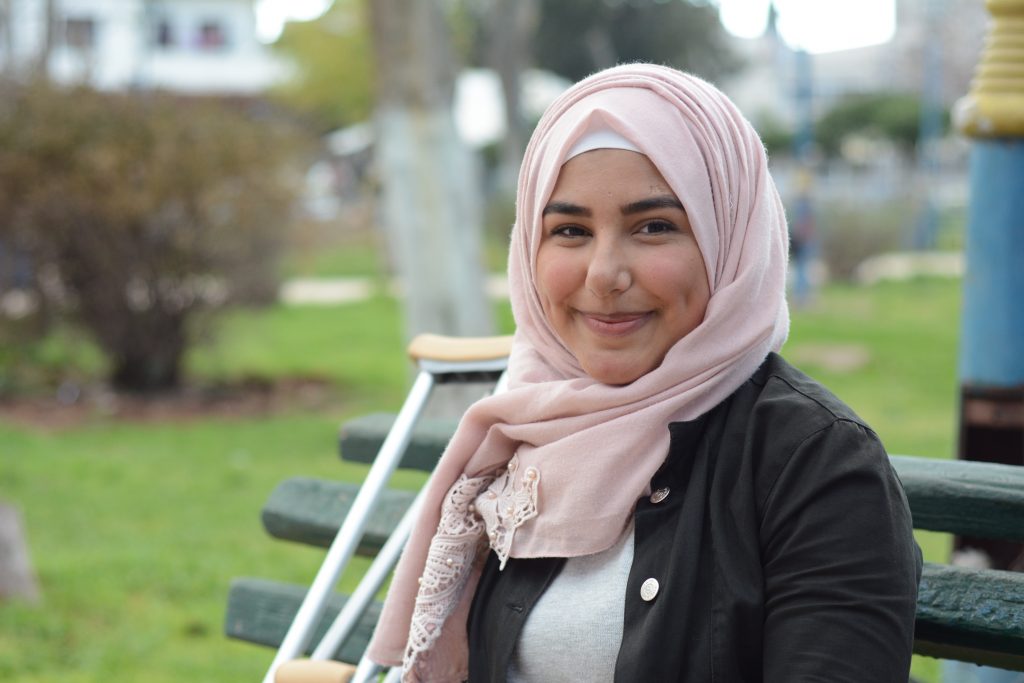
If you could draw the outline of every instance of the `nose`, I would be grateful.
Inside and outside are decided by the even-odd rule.
[[[587,289],[596,296],[602,298],[619,294],[628,290],[632,283],[632,275],[628,255],[621,245],[612,240],[606,240],[596,239],[591,252],[587,270],[586,283]]]

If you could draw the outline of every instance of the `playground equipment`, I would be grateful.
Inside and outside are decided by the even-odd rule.
[[[959,375],[961,391],[959,458],[1024,466],[1024,240],[1024,16],[1024,0],[989,0],[987,5],[993,19],[985,51],[977,69],[970,93],[954,108],[954,120],[962,132],[973,139],[970,157],[970,201],[966,245],[966,266]],[[1020,544],[965,536],[957,539],[957,549],[973,548],[985,552],[994,568],[1024,570],[1024,557]]]

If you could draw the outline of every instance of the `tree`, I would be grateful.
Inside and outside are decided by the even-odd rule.
[[[381,187],[379,213],[405,287],[407,333],[434,332],[461,335],[490,334],[493,329],[493,319],[485,292],[482,268],[480,180],[472,158],[457,134],[451,112],[456,68],[445,16],[437,0],[374,0],[370,13],[377,75],[376,136],[376,165]]]
[[[50,297],[50,310],[58,310],[89,331],[109,360],[111,384],[120,389],[147,391],[173,388],[180,382],[182,357],[204,317],[222,298],[260,297],[276,291],[274,268],[280,233],[285,225],[293,194],[281,171],[295,140],[268,123],[256,123],[236,109],[212,102],[185,101],[162,95],[107,95],[82,87],[68,90],[36,85],[11,89],[0,106],[0,242],[30,258],[37,289]]]
[[[498,186],[508,193],[514,193],[520,161],[525,151],[529,131],[522,112],[520,93],[521,84],[520,75],[530,64],[530,38],[537,26],[538,16],[537,0],[494,0],[487,17],[484,33],[486,37],[485,63],[499,74],[502,86],[507,131],[501,143],[500,166],[498,173]]]
[[[306,22],[289,22],[273,47],[292,61],[296,71],[295,76],[275,91],[275,96],[283,102],[301,111],[312,113],[325,129],[335,128],[366,120],[372,113],[374,70],[372,46],[365,5],[357,0],[335,0],[326,13],[317,20]]]
[[[600,3],[589,0],[540,0],[540,21],[532,44],[536,65],[576,81],[596,71],[625,61],[645,61],[662,63],[692,72],[712,81],[738,68],[739,61],[729,48],[715,8],[708,4],[677,0],[608,0]]]
[[[47,79],[49,75],[49,63],[56,40],[57,19],[56,0],[44,0],[43,18],[44,28],[40,49],[36,60],[34,77],[40,79]]]
[[[844,140],[854,134],[885,139],[895,144],[906,154],[912,154],[918,142],[921,116],[921,100],[916,94],[894,93],[865,93],[846,96],[824,114],[815,124],[815,136],[822,151],[827,157],[839,156]],[[948,112],[945,118],[948,128]]]
[[[786,156],[793,153],[795,137],[795,132],[777,117],[769,112],[763,112],[754,118],[754,124],[770,158],[777,156]]]

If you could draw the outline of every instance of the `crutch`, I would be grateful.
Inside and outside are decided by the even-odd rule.
[[[353,554],[375,504],[407,448],[414,427],[436,383],[455,383],[497,382],[496,389],[504,385],[503,375],[511,345],[511,337],[455,338],[419,334],[409,345],[408,354],[419,365],[419,373],[392,427],[384,441],[317,574],[282,642],[262,682],[274,683],[276,670],[285,662],[293,660],[305,651],[337,580]],[[381,550],[365,577],[314,652],[314,659],[330,658],[350,632],[356,621],[395,564],[411,528],[422,492],[407,511],[395,532]]]

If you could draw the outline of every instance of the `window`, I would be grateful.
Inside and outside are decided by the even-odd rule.
[[[169,19],[164,18],[157,21],[155,25],[154,36],[153,36],[155,45],[164,48],[170,48],[175,46],[176,42],[174,32],[174,28]]]
[[[216,21],[205,21],[199,26],[198,44],[201,49],[208,50],[220,50],[227,47],[227,36],[221,23]]]
[[[95,45],[96,24],[94,20],[90,18],[74,18],[70,17],[65,20],[64,42],[68,47],[79,50],[87,50],[92,49]]]

